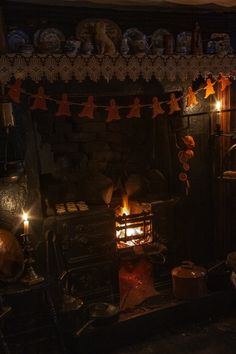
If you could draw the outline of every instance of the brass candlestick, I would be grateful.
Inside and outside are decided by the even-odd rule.
[[[24,259],[24,267],[25,265],[23,276],[21,280],[21,282],[27,285],[34,285],[40,283],[44,281],[44,277],[38,275],[34,269],[33,265],[35,262],[34,256],[33,258],[34,249],[32,245],[30,234],[25,234],[25,233],[21,235],[21,236],[23,240],[22,245],[23,243]]]

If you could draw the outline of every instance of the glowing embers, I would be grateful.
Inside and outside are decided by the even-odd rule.
[[[118,249],[151,243],[153,240],[153,226],[152,221],[153,215],[150,210],[146,211],[147,210],[143,211],[141,203],[139,208],[136,207],[136,213],[131,213],[132,209],[129,204],[127,195],[123,199],[123,206],[124,207],[120,208],[119,214],[116,218],[116,229],[117,245]]]

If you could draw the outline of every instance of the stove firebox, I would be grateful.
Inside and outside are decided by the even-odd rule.
[[[143,212],[139,214],[132,214],[128,215],[124,214],[121,216],[116,217],[116,233],[117,247],[118,249],[133,246],[141,245],[151,243],[153,240],[153,223],[152,221],[153,217],[153,213],[149,212]]]

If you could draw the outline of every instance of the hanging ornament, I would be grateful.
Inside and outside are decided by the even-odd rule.
[[[59,106],[57,111],[55,115],[56,116],[64,116],[68,117],[71,116],[70,105],[71,105],[69,101],[68,102],[68,97],[67,93],[64,93],[63,92],[61,101],[59,101]]]
[[[221,85],[221,91],[223,92],[226,88],[227,87],[231,85],[231,82],[229,78],[224,76],[221,74],[220,75],[220,79],[219,77],[218,81]]]
[[[195,92],[193,91],[191,86],[189,86],[188,89],[186,97],[187,99],[187,107],[190,107],[198,104],[197,98]]]
[[[168,114],[171,115],[175,112],[179,111],[182,109],[179,106],[178,101],[183,97],[176,98],[175,94],[173,93],[171,93],[170,96],[170,101],[167,103],[170,105],[170,109]]]
[[[47,110],[48,110],[46,103],[46,99],[49,97],[45,95],[44,88],[41,86],[39,86],[38,91],[37,93],[31,96],[35,98],[33,103],[30,109],[34,110],[38,109],[46,111]]]
[[[106,111],[108,111],[108,113],[107,117],[106,122],[110,122],[114,120],[119,120],[121,119],[119,113],[119,108],[116,104],[116,103],[115,99],[111,99],[110,102],[110,106],[106,108]]]
[[[214,87],[213,87],[215,83],[212,83],[210,78],[209,77],[206,81],[206,86],[204,87],[205,91],[205,95],[204,97],[205,99],[209,97],[210,95],[215,94],[215,92]]]
[[[20,97],[22,89],[21,87],[22,83],[22,80],[17,78],[13,84],[8,86],[9,88],[8,92],[7,93],[8,97],[13,101],[17,103],[20,103]]]
[[[132,105],[130,110],[128,114],[127,113],[127,118],[139,118],[141,117],[140,112],[141,107],[140,100],[138,97],[135,97],[134,100],[133,105]]]
[[[152,118],[156,118],[159,115],[164,113],[166,112],[162,109],[161,104],[164,102],[159,102],[158,97],[153,97],[152,102],[152,109],[153,111]]]
[[[84,103],[84,106],[82,110],[79,114],[79,117],[87,117],[91,119],[94,119],[94,110],[96,106],[95,106],[94,102],[94,98],[93,96],[89,96],[87,100],[88,101]]]
[[[194,156],[194,151],[192,150],[195,146],[195,142],[193,137],[189,135],[187,135],[182,137],[182,140],[185,145],[185,148],[180,151],[179,150],[178,157],[179,161],[182,166],[183,171],[180,172],[178,177],[180,181],[185,183],[185,192],[187,196],[189,194],[190,186],[189,178],[187,173],[189,172],[190,168],[189,160],[193,158]]]
[[[188,149],[193,149],[195,146],[196,145],[194,139],[191,135],[185,135],[187,136],[183,136],[182,139],[184,143]]]

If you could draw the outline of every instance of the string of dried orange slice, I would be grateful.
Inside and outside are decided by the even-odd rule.
[[[179,173],[178,177],[180,181],[185,183],[185,190],[187,196],[188,194],[191,186],[189,181],[188,172],[190,171],[190,167],[189,160],[193,158],[194,156],[194,151],[192,150],[195,146],[195,142],[193,137],[189,135],[187,135],[181,138],[185,146],[184,149],[180,150],[178,153],[178,158],[180,163],[181,163],[183,171]]]

